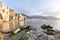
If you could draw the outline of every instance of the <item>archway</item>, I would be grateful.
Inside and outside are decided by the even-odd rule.
[[[3,20],[3,17],[0,13],[0,20]]]

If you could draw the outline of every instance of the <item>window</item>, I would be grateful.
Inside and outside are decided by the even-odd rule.
[[[14,15],[17,16],[17,14]]]
[[[2,10],[4,14],[4,12],[6,11]]]
[[[9,20],[12,21],[13,20],[13,16],[9,16]]]
[[[7,8],[8,10],[8,7]]]

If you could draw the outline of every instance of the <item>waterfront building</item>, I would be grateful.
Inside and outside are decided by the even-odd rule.
[[[22,14],[18,13],[15,13],[14,10],[10,9],[5,3],[1,2],[0,3],[0,21],[9,21],[7,22],[11,21],[15,21],[19,26],[20,24],[20,27],[25,27],[25,23],[26,19],[25,21],[26,17],[26,16]],[[9,26],[8,22],[7,25],[5,24],[6,27],[2,26],[4,27],[0,27],[2,30],[7,32],[8,31],[6,30],[11,31],[9,30],[13,28],[10,26]],[[18,24],[18,22],[19,22],[19,23]],[[2,25],[2,24],[1,23],[1,25]]]
[[[15,14],[14,10],[10,9],[9,10],[9,21],[15,21]]]
[[[5,3],[1,2],[0,3],[0,21],[14,21],[15,19],[15,14],[14,10],[10,9]]]
[[[18,13],[15,13],[15,21],[18,21]]]
[[[5,3],[1,2],[0,3],[0,21],[9,21],[9,8]]]
[[[26,19],[24,15],[20,14],[19,17],[19,23],[20,27],[25,27],[25,19]]]
[[[0,32],[7,33],[5,32],[10,32],[16,30],[16,26],[15,22],[3,22],[1,23],[0,24]]]
[[[14,33],[18,33],[16,32],[20,31],[20,28],[25,28],[25,24],[26,16],[23,15],[19,13],[15,13],[14,10],[10,9],[5,3],[1,2],[0,3],[0,33],[1,31],[0,35],[0,39],[4,40],[3,39],[4,36],[5,38],[4,33],[9,33],[13,31]],[[4,22],[1,22],[2,21]],[[2,34],[1,35],[1,33],[2,33]]]

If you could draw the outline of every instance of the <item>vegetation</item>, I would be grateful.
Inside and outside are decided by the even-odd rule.
[[[45,31],[47,32],[43,32],[46,33],[47,35],[51,35],[55,34],[51,31]]]
[[[9,34],[10,38],[13,37],[19,33],[20,31],[16,33],[16,34],[12,31],[10,35]]]
[[[31,30],[31,26],[27,26],[25,29],[27,29],[26,32]]]
[[[47,31],[50,31],[54,32],[54,30],[52,29],[47,29]]]
[[[42,25],[41,26],[42,29],[47,29],[47,25],[44,24]]]
[[[14,34],[14,32],[10,32],[12,33],[8,36],[12,37],[17,34]]]
[[[24,35],[18,40],[28,40],[30,36],[31,38],[32,36],[35,32],[36,31],[31,30],[30,26],[26,26],[28,27],[24,28],[28,30],[26,31],[25,35]]]
[[[21,30],[26,30],[26,32],[30,30],[31,30],[31,26],[30,25],[25,28],[21,28]]]
[[[28,40],[28,36],[24,35],[26,36],[21,37],[20,40]]]
[[[50,29],[54,28],[49,25],[44,24],[40,26],[42,27],[40,28],[45,29],[51,28]]]
[[[53,35],[54,34],[53,31],[54,33],[53,27],[52,27],[49,25],[44,24],[40,26],[42,27],[40,28],[47,30],[43,32],[46,33],[48,35]]]
[[[31,37],[33,35],[33,31],[32,33],[30,29],[29,31],[27,31],[25,35],[20,38],[20,40],[28,40],[30,36]]]
[[[25,32],[30,31],[31,27],[30,29],[31,26],[27,26],[26,28],[21,28],[21,30],[25,30],[27,31]],[[14,32],[11,32],[12,33],[8,36],[13,37],[17,34],[14,34]],[[18,34],[20,31],[17,33]],[[26,38],[25,36],[24,38]]]

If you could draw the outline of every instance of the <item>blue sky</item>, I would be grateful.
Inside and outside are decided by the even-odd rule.
[[[25,14],[30,16],[35,15],[50,16],[53,16],[60,17],[60,0],[0,0],[0,2],[4,2],[6,5],[10,7],[10,9],[12,9],[16,12]]]

